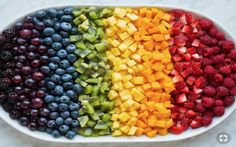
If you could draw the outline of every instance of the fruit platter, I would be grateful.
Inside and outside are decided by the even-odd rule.
[[[236,53],[233,35],[221,25],[209,17],[197,12],[183,8],[164,6],[78,6],[55,6],[30,12],[5,27],[0,34],[0,117],[10,125],[23,133],[36,138],[48,141],[70,143],[99,142],[162,142],[186,139],[200,134],[214,127],[230,115],[235,110],[236,80]]]

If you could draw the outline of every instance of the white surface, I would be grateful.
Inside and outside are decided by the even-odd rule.
[[[235,24],[236,18],[232,13],[233,9],[236,5],[235,1],[231,0],[225,1],[227,0],[199,0],[194,2],[190,0],[186,1],[182,0],[176,0],[175,2],[171,2],[174,0],[152,1],[143,1],[139,0],[140,3],[146,4],[155,3],[178,5],[196,9],[206,13],[214,18],[218,21],[223,24],[236,36],[236,28]],[[155,146],[153,145],[171,146],[175,145],[180,146],[214,146],[223,146],[216,142],[216,134],[217,134],[223,131],[229,133],[231,136],[232,140],[225,146],[229,147],[236,143],[236,141],[234,141],[236,128],[233,128],[233,123],[235,123],[236,119],[235,115],[231,115],[230,118],[212,130],[202,135],[189,139],[183,141],[168,143],[164,143],[156,144],[152,143],[144,144],[127,144],[125,145],[140,146]],[[17,1],[12,0],[12,1],[1,0],[0,5],[0,10],[1,14],[0,19],[1,20],[0,25],[1,27],[8,23],[12,20],[17,17],[17,14],[23,13],[32,9],[33,8],[41,7],[47,5],[62,3],[68,4],[79,4],[84,1],[56,1],[58,0],[50,1],[33,1],[27,0],[21,1]],[[44,142],[40,141],[24,136],[20,133],[16,131],[1,121],[0,124],[2,129],[0,133],[0,147],[9,146],[7,147],[16,146],[44,146],[64,146],[57,144]],[[120,1],[110,1],[107,2],[103,0],[96,2],[108,4],[117,3]],[[117,147],[125,144],[122,144],[112,143],[112,146]],[[93,144],[85,144],[81,146],[93,146]],[[127,1],[125,3],[132,3],[132,1],[125,0]],[[101,146],[105,144],[101,144],[97,146]],[[77,145],[69,145],[72,146],[79,146]],[[96,1],[90,1],[91,3]]]

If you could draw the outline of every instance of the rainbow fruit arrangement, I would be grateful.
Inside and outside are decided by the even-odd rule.
[[[193,129],[210,125],[215,117],[224,116],[225,108],[233,104],[236,93],[236,53],[233,42],[226,39],[224,35],[210,20],[203,18],[195,18],[191,13],[180,10],[167,11],[156,8],[123,8],[119,7],[98,9],[93,7],[79,9],[73,8],[39,10],[34,14],[25,17],[22,21],[17,23],[10,29],[4,30],[0,36],[0,102],[4,110],[8,112],[11,118],[17,120],[21,126],[25,126],[32,130],[36,130],[49,133],[56,138],[63,136],[72,139],[78,134],[88,137],[105,135],[120,136],[138,136],[145,135],[152,138],[158,135],[165,135],[170,132],[178,135],[189,128]]]

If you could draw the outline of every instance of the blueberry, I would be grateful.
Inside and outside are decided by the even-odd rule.
[[[44,132],[46,131],[47,127],[45,126],[39,126],[38,129],[39,131]]]
[[[63,84],[63,88],[66,90],[73,89],[73,83],[71,82],[66,82],[64,83]]]
[[[56,74],[61,75],[65,74],[65,70],[61,68],[58,68],[55,72]]]
[[[77,120],[73,120],[71,124],[72,127],[78,127],[79,126],[79,122]]]
[[[57,15],[57,10],[52,8],[48,9],[47,12],[48,16],[52,17],[56,17]]]
[[[65,112],[61,112],[60,115],[61,117],[65,119],[66,118],[70,116],[70,112],[68,111],[63,111]]]
[[[55,94],[58,95],[62,95],[64,92],[64,90],[62,86],[58,85],[57,85],[54,90],[55,90]]]
[[[57,18],[59,18],[59,19],[64,15],[64,11],[62,10],[58,10],[57,13]]]
[[[62,30],[61,32],[60,30],[60,35],[64,38],[68,38],[69,36],[68,32]]]
[[[47,66],[43,66],[40,68],[41,72],[43,72],[45,74],[49,74],[50,72],[50,68]]]
[[[67,111],[68,109],[68,105],[65,103],[60,103],[58,108],[60,112],[61,111]]]
[[[68,82],[72,80],[72,76],[69,74],[65,74],[61,76],[63,77],[61,78],[64,82]]]
[[[67,51],[63,49],[62,49],[58,51],[57,54],[58,57],[63,58],[67,57],[68,55]]]
[[[70,65],[69,61],[64,59],[65,60],[61,60],[59,64],[60,67],[64,69],[68,68]]]
[[[53,112],[50,114],[50,118],[55,120],[55,119],[59,117],[59,113],[57,112]],[[59,109],[59,106],[58,107]]]
[[[70,117],[69,117],[64,120],[64,124],[69,125],[72,123],[73,119]]]
[[[33,17],[32,21],[33,21],[34,24],[38,24],[40,21],[37,17]]]
[[[73,79],[74,79],[78,78],[79,74],[80,73],[74,72],[72,75]]]
[[[75,72],[76,71],[75,67],[71,66],[67,68],[66,67],[66,71],[65,69],[66,73],[67,73],[71,74]]]
[[[70,39],[69,38],[65,38],[62,40],[62,44],[65,46],[68,46],[70,43]],[[64,36],[63,35],[63,37],[64,37]]]
[[[52,38],[48,37],[47,37],[43,39],[43,43],[47,45],[52,45],[53,41]]]
[[[71,28],[70,32],[72,35],[77,35],[78,32],[76,27],[72,27],[72,30]]]
[[[78,84],[76,84],[73,86],[73,90],[77,93],[80,94],[83,90],[82,86]]]
[[[59,128],[59,130],[63,133],[67,132],[70,128],[68,127],[70,126],[65,125],[61,125]]]
[[[51,56],[55,56],[56,55],[56,51],[53,49],[48,49],[48,55]]]
[[[70,98],[67,96],[61,96],[60,98],[60,102],[63,103],[69,103],[70,102]]]
[[[25,126],[28,124],[29,120],[29,118],[27,117],[21,116],[23,117],[20,117],[18,121],[19,121],[20,125]]]
[[[77,127],[73,127],[72,126],[71,131],[76,132],[80,131],[79,130],[79,128]]]
[[[46,117],[50,114],[50,110],[46,108],[42,108],[41,110],[40,108],[40,113],[41,115]]]
[[[67,57],[68,60],[72,63],[74,63],[77,59],[76,55],[74,54],[69,54]]]
[[[51,57],[50,59],[50,63],[51,62],[55,64],[57,64],[61,61],[60,58],[55,56],[56,57]]]
[[[60,103],[60,97],[58,96],[55,97],[55,102]]]
[[[44,19],[43,21],[46,26],[49,27],[53,27],[54,26],[54,22],[50,19]]]
[[[56,125],[55,120],[50,120],[47,122],[47,126],[50,128],[54,128]]]
[[[43,10],[36,12],[36,17],[40,19],[44,19],[46,16],[46,12]]]
[[[69,31],[72,27],[70,23],[64,22],[63,22],[60,24],[60,28],[65,31]]]
[[[52,128],[46,128],[46,132],[50,134],[53,130]]]
[[[67,89],[66,94],[69,98],[74,99],[76,98],[76,93],[72,90],[68,90]]]
[[[79,110],[80,105],[76,103],[72,103],[70,104],[69,105],[69,110],[74,111]]]
[[[60,23],[58,22],[56,23],[55,23],[53,27],[55,31],[59,31],[60,29]]]
[[[57,82],[62,79],[61,78],[59,75],[55,74],[53,74],[50,78],[51,81],[56,83]]]
[[[66,49],[68,53],[74,53],[75,49],[76,51],[76,46],[73,44],[71,44],[67,46]]]
[[[51,95],[47,95],[44,97],[44,101],[47,103],[53,102],[55,97]]]
[[[64,119],[61,117],[56,118],[56,121],[55,121],[57,125],[62,125],[64,123]]]
[[[73,8],[71,7],[66,8],[64,9],[64,13],[68,15],[72,14],[73,10]]]
[[[49,63],[49,65],[48,65],[51,70],[56,70],[58,67],[58,65],[54,63]]]
[[[46,27],[43,31],[43,34],[46,36],[52,36],[55,32],[55,30],[54,29],[50,27]]]
[[[77,111],[72,111],[71,113],[71,117],[77,119],[79,115],[79,112]]]
[[[73,19],[74,18],[70,15],[64,15],[61,17],[61,21],[67,22],[71,22]]]
[[[77,134],[73,131],[69,131],[66,133],[66,137],[69,139],[73,139],[76,135]]]
[[[58,42],[62,41],[62,36],[58,34],[53,34],[52,37],[53,40]]]
[[[48,82],[47,83],[47,88],[50,89],[54,89],[55,87],[55,83],[50,81]]]
[[[57,51],[61,49],[62,48],[62,44],[59,42],[56,42],[52,43],[52,48]]]
[[[55,138],[59,138],[61,135],[59,131],[57,130],[53,130],[53,132],[52,130],[50,134]]]
[[[48,109],[52,111],[56,111],[58,108],[58,104],[54,102],[53,102],[48,105]]]

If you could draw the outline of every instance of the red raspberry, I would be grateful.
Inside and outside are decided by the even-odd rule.
[[[232,96],[228,96],[226,97],[225,97],[223,101],[224,101],[224,106],[228,107],[228,106],[232,105],[235,101],[235,98]]]
[[[210,45],[212,40],[210,36],[206,35],[204,36],[202,36],[199,38],[200,42],[206,45]]]
[[[222,100],[218,99],[216,100],[215,101],[215,106],[223,106],[224,104]]]
[[[234,88],[230,89],[230,94],[232,95],[236,95],[236,87],[232,87]]]
[[[231,74],[231,70],[230,65],[225,65],[227,66],[220,67],[220,69],[219,69],[221,73],[226,74]]]
[[[215,35],[215,37],[217,40],[221,40],[225,39],[224,33],[223,32],[219,32],[219,30]]]
[[[213,78],[216,82],[220,82],[223,81],[224,78],[221,74],[217,73],[216,73]]]
[[[235,85],[235,83],[233,79],[226,77],[228,78],[225,78],[223,82],[223,86],[230,88],[234,87]]]
[[[211,44],[212,46],[217,44],[217,40],[215,38],[211,38]]]
[[[202,77],[200,77],[196,79],[195,84],[196,88],[202,88],[207,85],[208,82],[207,82],[206,78]]]
[[[212,27],[208,32],[210,36],[211,34],[211,37],[215,37],[216,33],[218,32],[216,28],[214,27]]]
[[[231,59],[236,60],[236,50],[231,50],[229,55],[227,56]]]
[[[217,106],[213,108],[213,111],[216,116],[222,116],[225,112],[225,108],[222,106]]]
[[[177,9],[175,9],[171,11],[171,13],[175,18],[176,16],[175,20],[176,19],[180,17],[184,14],[184,11]]]
[[[221,48],[220,48],[217,46],[212,47],[214,48],[214,54],[219,54],[221,52]]]
[[[213,118],[214,117],[214,113],[211,111],[209,110],[205,112],[204,115],[204,116],[208,116]]]
[[[223,49],[228,50],[228,51],[234,49],[234,45],[233,41],[228,40],[224,40],[222,44]]]
[[[212,47],[206,47],[208,48],[204,48],[204,52],[203,55],[207,57],[207,56],[211,56],[214,52],[214,48]]]
[[[203,67],[204,67],[213,63],[211,59],[207,58],[203,58],[202,61],[202,63]]]
[[[198,99],[199,95],[196,94],[192,92],[187,96],[188,100],[193,102]]]
[[[189,126],[192,120],[191,119],[187,117],[183,117],[180,122],[180,124],[185,128],[183,129],[187,129]]]
[[[212,122],[213,118],[212,120],[212,117],[208,116],[203,116],[202,119],[202,124],[205,126],[209,126]]]
[[[190,102],[188,101],[184,103],[184,107],[187,108],[191,109],[195,107],[193,106],[195,106],[193,102]]]
[[[202,100],[202,105],[206,107],[212,107],[214,105],[215,101],[213,98],[207,97],[203,97]]]
[[[225,55],[223,54],[219,54],[221,55],[212,56],[211,58],[213,62],[213,63],[218,64],[218,63],[222,63],[224,60]]]
[[[190,24],[194,22],[194,17],[191,13],[187,13],[186,11],[185,15],[187,23]]]
[[[204,106],[200,103],[198,103],[195,107],[198,112],[205,112],[206,110]]]
[[[223,86],[219,86],[217,89],[217,97],[227,96],[229,94],[229,90],[227,88]]]
[[[176,62],[174,66],[174,69],[178,72],[182,72],[183,68],[183,64],[179,62]]]
[[[200,26],[204,29],[209,29],[213,26],[213,22],[207,19],[200,19],[200,23],[199,21]]]
[[[178,34],[180,35],[175,36],[174,41],[175,45],[180,46],[185,46],[186,42],[188,39],[187,37],[182,34]]]
[[[227,58],[224,60],[224,64],[227,65],[231,65],[232,61],[233,60]]]
[[[200,38],[202,36],[206,34],[205,31],[200,30],[200,32],[199,30],[196,34],[196,38]]]
[[[175,82],[175,86],[176,90],[181,90],[185,88],[186,86],[185,82],[184,81],[180,81],[176,83]]]
[[[216,93],[216,91],[214,87],[210,86],[206,86],[203,90],[203,93],[208,96],[214,96]]]
[[[207,65],[204,69],[204,73],[209,74],[207,75],[212,75],[216,73],[216,71],[213,66],[209,65]]]
[[[231,64],[231,70],[236,71],[236,64],[235,62],[232,66]]]

